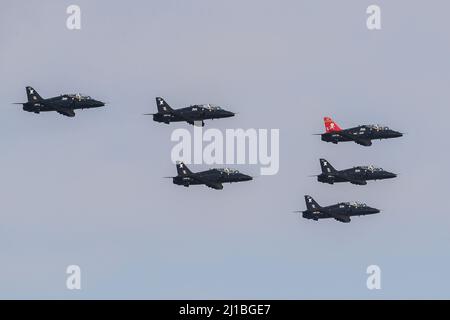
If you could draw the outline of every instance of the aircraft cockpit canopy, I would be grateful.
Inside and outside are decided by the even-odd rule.
[[[80,101],[83,100],[90,100],[91,98],[90,96],[79,94],[81,93],[76,93],[78,94],[71,94],[67,95],[71,98],[74,98]]]
[[[351,202],[347,204],[349,205],[356,208],[362,208],[367,206],[366,204],[359,202]]]
[[[210,104],[205,104],[207,105],[203,105],[203,107],[209,110],[218,110],[222,109],[218,106]]]
[[[365,166],[361,168],[368,170],[372,172],[376,172],[383,171],[383,169],[381,168],[376,167],[372,165],[368,165],[370,166]]]
[[[382,125],[377,124],[375,125],[371,125],[368,127],[378,131],[386,130],[390,130],[390,128],[386,126],[382,126]]]
[[[235,174],[240,172],[237,170],[232,169],[228,168],[222,168],[218,169],[218,171],[228,174]]]

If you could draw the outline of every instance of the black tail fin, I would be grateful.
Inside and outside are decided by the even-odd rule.
[[[325,159],[320,159],[320,162],[323,175],[324,174],[333,173],[331,172],[336,172],[335,168]]]
[[[178,162],[176,163],[177,171],[178,175],[181,176],[186,176],[192,174],[192,173],[186,166],[183,162]]]
[[[44,100],[42,98],[32,87],[28,86],[26,89],[27,94],[28,102],[35,102],[40,100]]]
[[[167,103],[164,99],[160,97],[156,97],[156,102],[158,110],[158,113],[163,114],[171,113],[173,110]]]
[[[321,207],[311,196],[307,195],[305,195],[305,200],[306,206],[308,211],[315,211],[321,208]]]

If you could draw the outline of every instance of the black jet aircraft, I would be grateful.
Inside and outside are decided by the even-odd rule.
[[[351,221],[350,216],[359,216],[366,215],[375,214],[380,212],[380,210],[373,208],[361,203],[355,202],[350,203],[348,202],[344,202],[329,206],[325,207],[321,207],[311,196],[305,194],[305,199],[307,210],[303,211],[296,211],[302,213],[303,218],[310,219],[317,221],[320,219],[333,218],[338,221],[345,223],[349,223]]]
[[[106,104],[90,97],[77,94],[65,94],[55,97],[44,99],[31,87],[27,86],[26,89],[28,101],[24,103],[15,103],[18,104],[22,104],[25,111],[37,113],[48,111],[55,111],[63,115],[70,117],[74,117],[75,115],[74,109],[82,109],[102,107]]]
[[[321,135],[320,133],[322,141],[331,142],[335,144],[339,142],[353,141],[358,144],[365,146],[371,146],[374,139],[383,139],[396,138],[404,135],[401,133],[379,125],[362,125],[355,127],[347,129],[342,129],[329,117],[324,117],[326,132]]]
[[[163,98],[157,96],[156,101],[158,113],[150,113],[144,115],[152,115],[154,121],[158,122],[162,122],[168,124],[171,122],[182,122],[184,121],[192,125],[197,122],[201,122],[201,125],[204,126],[204,120],[213,119],[233,117],[235,115],[233,112],[227,111],[217,106],[209,104],[201,105],[192,105],[192,106],[179,109],[172,109]]]
[[[178,185],[182,185],[188,187],[191,185],[205,185],[211,188],[219,190],[223,189],[222,183],[230,183],[237,182],[248,181],[252,180],[252,177],[238,172],[239,171],[227,168],[221,169],[216,169],[216,168],[205,171],[194,173],[189,170],[183,162],[177,162],[176,166],[178,175],[175,177],[167,177],[173,179],[173,183]]]
[[[377,168],[371,165],[367,166],[359,166],[343,170],[337,170],[325,159],[320,159],[320,163],[322,172],[317,178],[319,182],[333,184],[337,182],[349,182],[353,184],[360,185],[366,185],[368,180],[380,180],[392,178],[396,178],[396,174],[386,171],[381,168]]]

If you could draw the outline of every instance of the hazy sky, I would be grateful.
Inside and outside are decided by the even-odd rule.
[[[438,298],[450,298],[450,213],[448,209],[448,126],[450,98],[449,1],[298,1],[207,1],[3,1],[0,13],[0,168],[0,298]],[[174,108],[196,103],[214,103],[239,113],[236,117],[207,123],[207,128],[280,128],[280,172],[274,176],[260,176],[252,182],[228,185],[220,192],[203,186],[181,187],[162,177],[176,174],[170,158],[170,133],[178,127],[193,129],[184,122],[167,126],[141,114],[156,111],[154,96],[163,96]],[[110,103],[106,108],[78,111],[74,119],[54,113],[28,114],[12,103],[26,101],[26,85],[32,85],[44,98],[78,91]],[[324,131],[322,117],[331,115],[342,128],[367,123],[380,123],[407,133],[403,138],[377,142],[369,149],[352,143],[330,144],[311,134]],[[336,168],[373,164],[399,174],[397,179],[370,183],[366,186],[322,184],[307,176],[320,172],[319,157],[326,157]],[[381,214],[353,219],[349,225],[332,220],[309,221],[290,212],[305,209],[303,194],[310,194],[322,205],[357,199],[382,210]],[[382,9],[382,31],[369,31],[366,27],[366,7],[376,2]],[[82,291],[70,291],[65,288],[67,265],[78,264],[82,271]],[[72,32],[66,28],[66,7],[78,3],[82,12],[82,30]],[[382,268],[381,291],[366,289],[366,268],[373,263]],[[258,174],[259,167],[236,166],[246,173]],[[196,171],[208,168],[199,164],[190,168]]]

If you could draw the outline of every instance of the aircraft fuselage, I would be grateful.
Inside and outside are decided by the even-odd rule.
[[[357,143],[365,146],[369,146],[372,144],[371,140],[382,139],[387,139],[400,137],[404,134],[384,127],[368,125],[363,125],[357,127],[330,132],[325,133],[321,134],[321,140],[324,141],[333,143],[353,141]]]
[[[210,170],[194,173],[187,175],[183,176],[179,175],[173,178],[173,183],[179,185],[183,185],[187,187],[190,185],[199,185],[206,184],[201,181],[206,180],[219,184],[224,183],[229,183],[247,181],[252,180],[252,177],[238,172],[237,173],[231,172],[227,173],[227,172],[216,169],[210,169]]]
[[[308,210],[302,211],[303,218],[315,220],[316,221],[320,219],[334,218],[339,221],[344,222],[350,222],[349,217],[354,216],[359,216],[375,214],[381,212],[378,209],[367,206],[359,206],[347,203],[340,203],[333,205],[319,208],[312,210]]]
[[[321,173],[317,178],[319,182],[328,183],[330,184],[342,182],[349,182],[355,184],[364,185],[370,180],[380,180],[392,178],[396,178],[396,174],[383,170],[372,170],[366,167],[355,167],[349,169],[326,173]]]
[[[45,99],[34,101],[30,101],[23,104],[23,110],[36,113],[51,111],[55,111],[59,112],[62,110],[70,110],[83,109],[103,107],[105,104],[102,102],[94,99],[88,98],[77,98],[76,96],[66,95],[61,95],[61,96]]]
[[[216,110],[207,108],[202,106],[193,106],[174,110],[172,112],[162,113],[157,113],[153,115],[153,121],[160,122],[168,124],[171,122],[181,122],[185,121],[193,125],[197,121],[209,120],[232,117],[235,113],[221,109]]]

